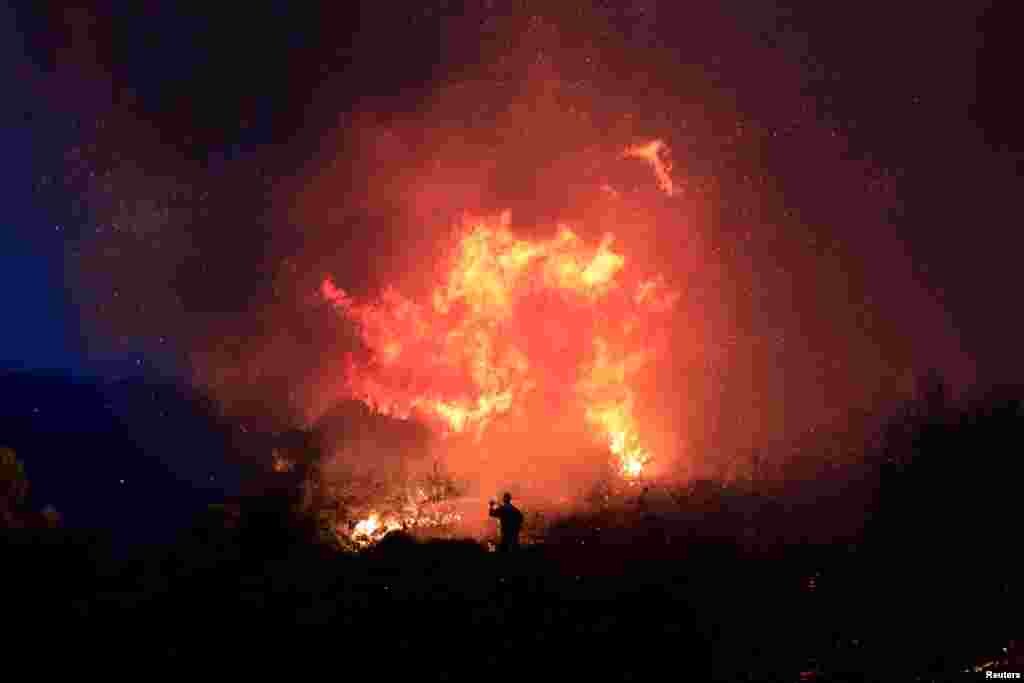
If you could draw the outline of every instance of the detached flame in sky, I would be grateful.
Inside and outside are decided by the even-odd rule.
[[[665,144],[660,140],[654,140],[646,144],[628,147],[623,154],[623,158],[636,158],[644,160],[650,164],[655,174],[660,189],[668,196],[674,196],[675,188],[671,175],[671,163],[666,160],[668,150]]]
[[[658,356],[677,295],[660,277],[632,273],[610,234],[590,247],[568,226],[558,225],[552,238],[541,242],[519,239],[509,229],[510,213],[489,219],[466,218],[442,279],[426,301],[414,301],[390,287],[375,302],[357,302],[327,278],[322,282],[321,295],[356,325],[369,355],[368,362],[349,361],[346,380],[349,393],[380,413],[402,418],[415,414],[446,434],[470,432],[480,438],[498,417],[509,416],[544,415],[548,419],[574,411],[614,455],[621,473],[629,477],[639,476],[653,456],[645,446],[635,413],[635,379]]]

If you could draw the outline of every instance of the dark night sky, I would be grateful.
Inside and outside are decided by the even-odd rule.
[[[893,8],[892,3],[825,4],[814,2],[721,3],[721,10],[679,10],[669,2],[597,3],[585,12],[541,9],[548,3],[494,1],[463,10],[456,1],[410,14],[390,3],[249,3],[243,9],[184,9],[176,3],[95,3],[91,10],[63,11],[28,2],[0,8],[0,72],[7,87],[0,120],[0,179],[7,191],[0,233],[0,294],[6,322],[0,338],[0,366],[6,369],[53,369],[84,376],[190,377],[189,355],[216,340],[220,348],[262,337],[281,317],[253,315],[254,307],[276,310],[282,266],[290,257],[311,268],[332,266],[310,258],[311,243],[337,247],[338,242],[308,236],[279,198],[300,193],[347,111],[384,110],[395,116],[419,109],[439,87],[501,52],[500,39],[481,39],[480,26],[491,15],[544,13],[578,43],[592,26],[611,30],[611,37],[594,38],[594,49],[640,56],[605,59],[624,72],[649,59],[654,90],[687,82],[685,74],[717,71],[707,131],[734,115],[765,131],[766,142],[736,163],[751,172],[771,175],[786,204],[800,215],[805,244],[837,244],[893,339],[920,366],[938,366],[961,380],[1024,380],[1018,351],[1022,322],[1006,302],[1015,288],[1021,242],[1015,219],[1022,147],[1010,65],[1020,62],[1004,9]],[[856,177],[815,168],[811,137],[780,143],[798,100],[813,103],[813,129],[839,139],[843,154],[866,168],[886,196],[882,213],[861,210],[855,193],[828,184]],[[324,334],[289,318],[296,349]],[[100,192],[88,173],[110,171],[114,189]],[[373,280],[372,267],[350,258],[348,270]],[[125,236],[97,232],[120,222],[134,225]],[[654,130],[666,131],[665,118],[643,113]],[[743,324],[764,326],[753,303]],[[155,196],[173,198],[166,208],[151,204]],[[610,76],[593,75],[599,91]]]

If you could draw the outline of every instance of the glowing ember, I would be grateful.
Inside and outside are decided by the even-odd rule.
[[[668,150],[661,140],[655,140],[646,144],[628,147],[623,154],[623,158],[630,157],[645,160],[652,166],[660,189],[668,196],[672,196],[675,191],[674,184],[670,175],[671,164],[662,158]]]
[[[623,476],[638,477],[652,457],[641,441],[633,388],[638,375],[657,355],[659,335],[678,296],[659,278],[637,278],[627,271],[625,256],[614,248],[613,236],[607,235],[595,246],[588,246],[569,226],[557,226],[554,237],[545,241],[520,240],[509,230],[510,216],[508,212],[494,219],[466,219],[441,281],[424,302],[415,302],[389,287],[375,303],[356,302],[329,279],[322,282],[321,295],[356,324],[370,356],[366,363],[349,362],[346,381],[352,395],[381,413],[407,419],[414,412],[446,433],[473,432],[479,438],[496,417],[542,407],[546,416],[574,409],[599,434],[614,455]],[[656,141],[637,153],[656,161],[660,182],[668,177],[657,155],[662,143]]]
[[[291,472],[294,468],[294,463],[276,449],[274,449],[272,453],[272,467],[274,472]]]

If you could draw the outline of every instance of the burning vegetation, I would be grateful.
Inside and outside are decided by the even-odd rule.
[[[551,419],[573,414],[609,450],[622,477],[639,478],[654,456],[644,438],[636,410],[638,377],[652,366],[665,347],[668,321],[679,294],[660,276],[640,272],[616,246],[614,236],[608,233],[596,244],[588,244],[568,225],[557,225],[550,240],[528,240],[517,237],[510,228],[510,213],[494,217],[464,217],[457,240],[431,293],[417,300],[390,287],[375,301],[358,301],[328,278],[322,282],[321,295],[357,327],[367,355],[348,358],[345,384],[349,394],[381,414],[404,419],[415,415],[444,435],[470,434],[478,443],[498,419]],[[654,165],[660,186],[671,194],[671,180],[659,154],[664,145],[657,141],[628,151],[626,155],[643,157]]]

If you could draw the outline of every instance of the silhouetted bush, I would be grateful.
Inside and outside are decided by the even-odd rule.
[[[373,662],[377,671],[431,678],[436,673],[505,672],[524,664],[537,677],[552,677],[561,663],[573,677],[655,676],[666,668],[697,680],[798,680],[801,671],[819,670],[825,680],[880,680],[931,672],[938,677],[999,655],[1017,626],[1011,621],[1022,605],[1014,562],[1015,489],[1022,466],[1016,456],[1021,424],[1021,393],[1002,390],[954,404],[939,391],[913,404],[890,422],[878,447],[844,473],[874,493],[865,530],[855,539],[821,540],[804,518],[823,525],[836,505],[851,504],[852,487],[823,488],[821,480],[768,494],[749,487],[713,487],[702,496],[678,496],[673,511],[628,513],[607,501],[552,524],[542,542],[505,557],[471,541],[420,540],[396,531],[362,554],[339,552],[317,542],[316,522],[301,513],[292,486],[203,511],[173,544],[141,547],[129,558],[117,558],[102,539],[63,528],[5,530],[0,547],[8,596],[4,611],[14,623],[59,619],[88,641],[93,623],[131,624],[130,648],[150,660],[224,658],[225,650],[204,626],[226,639],[242,634],[261,657],[288,656],[319,641],[353,662]],[[319,626],[315,632],[293,637],[291,625]]]

